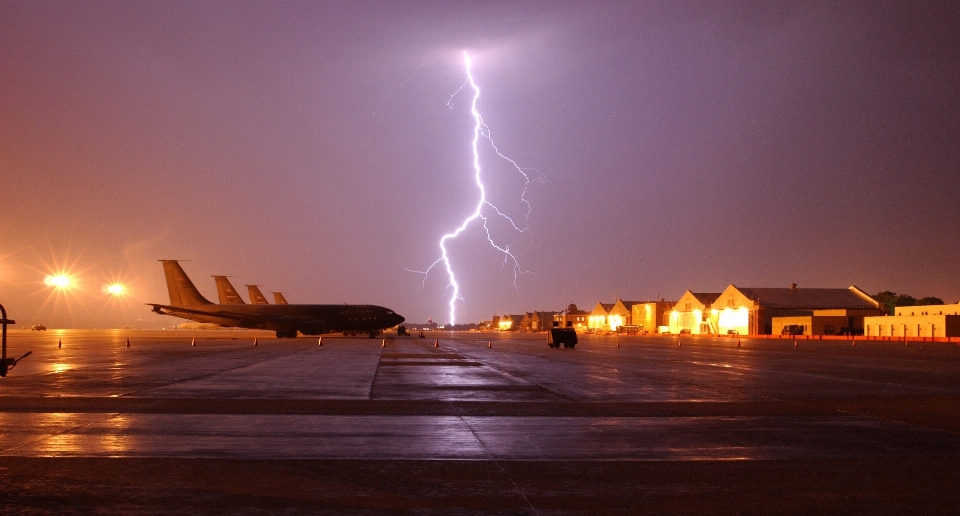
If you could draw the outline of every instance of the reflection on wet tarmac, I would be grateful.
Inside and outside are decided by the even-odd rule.
[[[228,338],[203,340],[191,347],[189,337],[165,334],[135,335],[131,349],[97,332],[64,332],[65,348],[57,350],[55,338],[18,334],[11,342],[35,349],[35,362],[0,382],[4,397],[0,399],[0,451],[3,455],[49,457],[166,457],[484,460],[687,461],[960,457],[960,436],[934,424],[913,424],[895,414],[877,418],[849,409],[822,408],[839,400],[910,396],[959,397],[960,359],[936,351],[928,358],[904,355],[904,350],[841,352],[776,348],[774,343],[732,349],[721,339],[678,347],[653,339],[624,339],[624,347],[588,337],[575,351],[549,350],[538,337],[508,336],[491,348],[467,335],[441,339],[441,347],[413,339],[389,339],[386,346],[369,339],[325,338],[322,348],[312,339],[266,339],[256,348]]]
[[[66,415],[8,414],[0,424],[3,435],[34,435],[5,454],[23,456],[102,456],[155,457],[460,459],[481,459],[487,456],[507,460],[769,460],[853,458],[866,455],[877,457],[960,457],[960,437],[943,432],[852,417],[824,418],[771,417],[654,418],[516,417],[383,416],[185,415],[159,414],[106,415],[102,414]]]

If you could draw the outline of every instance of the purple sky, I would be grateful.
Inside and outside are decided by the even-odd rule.
[[[458,322],[478,321],[495,313],[558,309],[571,301],[590,308],[599,300],[677,298],[687,289],[718,292],[729,283],[745,286],[861,287],[957,300],[960,295],[960,8],[955,4],[812,3],[593,2],[379,2],[3,2],[0,11],[0,300],[19,323],[59,326],[60,310],[42,279],[53,268],[66,264],[80,281],[66,304],[66,325],[98,327],[126,324],[156,327],[180,321],[153,315],[140,303],[168,301],[158,259],[179,258],[204,294],[217,298],[211,274],[235,275],[234,284],[259,283],[264,291],[283,290],[293,303],[373,303],[391,307],[412,321],[447,320],[447,279],[440,268],[424,278],[404,269],[424,269],[439,257],[438,239],[472,212],[479,196],[473,183],[469,95],[450,98],[465,80],[461,51],[469,50],[482,94],[478,106],[501,151],[547,179],[527,189],[532,210],[524,235],[494,224],[493,237],[516,252],[526,274],[513,285],[513,274],[476,224],[449,246],[465,301],[458,305]],[[522,214],[523,178],[485,150],[482,159],[490,198],[508,214]],[[118,312],[100,288],[115,276],[129,282],[131,291]]]

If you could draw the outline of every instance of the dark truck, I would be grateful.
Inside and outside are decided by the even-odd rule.
[[[805,333],[805,325],[784,325],[781,331],[781,335],[791,335],[789,336],[804,335]]]
[[[562,345],[566,348],[574,348],[578,341],[576,331],[572,328],[552,328],[550,331],[550,338],[548,341],[548,346],[552,348],[558,348]]]

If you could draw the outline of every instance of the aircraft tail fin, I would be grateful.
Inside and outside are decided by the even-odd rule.
[[[287,300],[285,298],[281,292],[271,292],[274,296],[275,302],[277,304],[288,304]]]
[[[248,289],[249,297],[252,304],[269,304],[265,297],[259,289],[257,285],[245,285]]]
[[[188,306],[207,305],[213,304],[202,296],[179,264],[177,260],[160,260],[163,265],[171,305],[181,307]]]
[[[226,276],[214,276],[217,288],[220,304],[229,304],[233,305],[240,304],[246,304],[244,300],[241,298],[236,290],[229,281]]]

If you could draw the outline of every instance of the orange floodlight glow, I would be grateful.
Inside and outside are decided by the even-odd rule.
[[[113,284],[107,285],[105,289],[107,293],[112,295],[117,296],[121,295],[125,293],[125,288],[122,284]]]
[[[609,326],[611,331],[616,331],[619,327],[623,326],[623,317],[617,314],[609,316]]]
[[[45,277],[44,282],[47,286],[54,287],[58,289],[65,289],[71,286],[72,282],[71,278],[64,274],[59,274],[55,275],[49,275]]]

